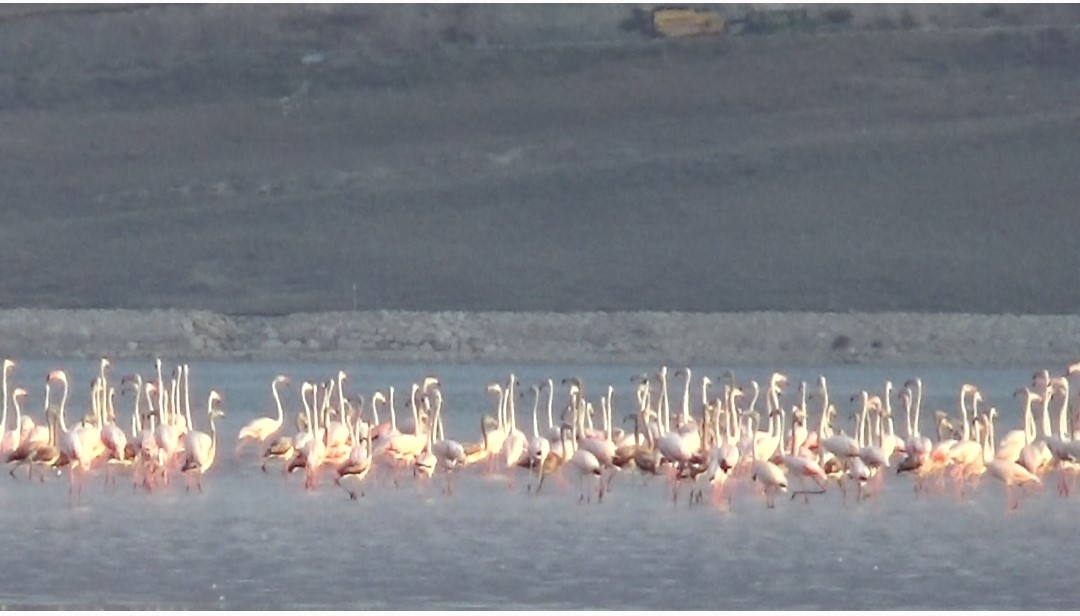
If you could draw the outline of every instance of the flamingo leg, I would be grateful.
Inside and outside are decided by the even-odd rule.
[[[724,500],[725,484],[724,480],[718,480],[713,483],[713,488],[711,492],[711,500],[715,505],[719,505]]]

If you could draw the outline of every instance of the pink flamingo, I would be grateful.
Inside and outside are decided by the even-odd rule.
[[[60,427],[59,442],[61,452],[65,454],[70,461],[69,486],[69,494],[76,494],[81,497],[82,482],[76,479],[77,472],[84,474],[90,469],[91,459],[88,452],[84,449],[82,440],[73,431],[69,431],[66,424],[66,403],[69,392],[69,383],[65,370],[59,369],[50,372],[47,376],[47,381],[58,380],[64,385],[58,412]]]
[[[211,390],[208,397],[207,406],[207,411],[210,427],[210,435],[190,428],[185,437],[186,442],[184,462],[181,466],[181,471],[185,473],[194,471],[198,490],[202,493],[201,478],[211,467],[215,459],[217,440],[217,431],[215,420],[224,416],[224,412],[214,407],[215,402],[221,402],[222,398],[217,391]],[[190,491],[190,483],[186,487]]]
[[[284,412],[278,389],[278,385],[288,385],[289,379],[284,375],[278,375],[271,381],[271,387],[277,413],[276,418],[268,417],[259,417],[247,423],[239,432],[236,452],[237,456],[246,442],[258,442],[260,447],[282,427],[284,418]]]
[[[3,359],[3,365],[2,386],[4,399],[2,405],[2,418],[0,418],[0,455],[6,455],[12,453],[18,448],[21,438],[21,432],[20,428],[21,418],[21,412],[17,414],[14,430],[8,431],[6,425],[9,407],[9,392],[8,378],[9,372],[15,367],[15,362],[10,359]]]

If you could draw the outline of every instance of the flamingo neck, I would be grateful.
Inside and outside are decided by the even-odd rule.
[[[1053,388],[1051,384],[1048,383],[1045,389],[1041,417],[1041,426],[1042,430],[1041,435],[1044,439],[1050,436],[1052,432],[1049,407],[1050,403],[1050,399],[1053,392]]]
[[[680,415],[681,415],[680,419],[681,423],[685,423],[689,415],[689,405],[691,381],[691,373],[689,369],[686,369],[685,382]]]
[[[68,395],[68,386],[67,379],[63,380],[64,387],[61,399],[59,411],[59,419],[62,432],[67,433],[68,431],[66,424],[66,419],[65,415],[66,411],[66,402]]]
[[[278,390],[278,381],[276,378],[272,385],[272,392],[275,402],[277,413],[277,423],[279,426],[283,423],[284,413]]]
[[[5,364],[3,368],[2,385],[3,400],[2,407],[2,418],[0,418],[0,433],[1,435],[6,428],[6,422],[8,414],[9,404],[9,387],[8,380],[9,364]]]
[[[533,438],[539,438],[538,418],[539,402],[539,391],[534,389],[534,402],[532,416],[532,422]]]
[[[190,386],[189,367],[186,363],[182,368],[183,383],[183,394],[184,400],[185,416],[187,423],[187,427],[190,431],[194,429],[190,409]]]
[[[923,385],[921,379],[917,378],[916,381],[916,393],[915,391],[916,398],[914,402],[914,420],[912,425],[914,435],[917,439],[920,435],[919,426],[919,422],[921,411],[921,403],[923,395]]]
[[[554,424],[553,417],[553,401],[554,399],[553,382],[550,378],[547,382],[548,395],[547,410],[548,426],[549,430]]]
[[[1062,389],[1061,393],[1062,397],[1062,402],[1059,411],[1059,419],[1058,424],[1059,438],[1065,439],[1067,435],[1067,424],[1068,418],[1067,414],[1069,397],[1069,387],[1067,379],[1065,379],[1062,385]]]

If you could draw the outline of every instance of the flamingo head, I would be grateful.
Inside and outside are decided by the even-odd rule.
[[[5,372],[10,369],[12,369],[15,365],[15,361],[9,358],[5,358],[3,361],[3,369]]]
[[[49,372],[46,378],[46,382],[54,380],[58,380],[67,385],[68,381],[67,375],[65,371],[61,369],[57,369]]]
[[[215,390],[211,390],[208,397],[208,406],[211,415],[224,416],[224,412],[219,409],[215,408],[214,404],[216,403],[220,404],[223,400],[222,394]]]

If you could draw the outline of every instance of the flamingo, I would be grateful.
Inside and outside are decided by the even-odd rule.
[[[141,376],[135,374],[137,384],[142,385],[142,391],[145,395],[148,407],[147,424],[141,427],[138,440],[139,459],[136,469],[136,476],[141,468],[142,472],[143,485],[148,490],[152,488],[152,471],[161,470],[162,465],[161,454],[155,437],[156,429],[155,423],[157,416],[153,410],[154,397],[157,392],[157,385],[152,381],[143,383]]]
[[[1001,439],[996,448],[995,457],[1001,459],[1012,461],[1018,461],[1021,452],[1034,435],[1034,423],[1032,415],[1032,406],[1033,402],[1042,400],[1042,396],[1030,388],[1018,388],[1014,393],[1014,397],[1023,397],[1024,401],[1023,414],[1023,428],[1011,430]]]
[[[419,429],[419,417],[415,403],[413,406],[414,421],[418,427],[417,431],[412,433],[402,432],[390,437],[382,451],[396,463],[413,463],[420,456],[427,446],[428,436]],[[419,385],[413,384],[413,399],[419,389]]]
[[[276,418],[266,417],[260,417],[250,421],[239,431],[236,453],[238,455],[243,445],[248,442],[255,441],[262,445],[282,427],[284,419],[284,412],[278,389],[278,385],[286,385],[290,382],[287,376],[280,374],[271,381],[271,387],[277,413]]]
[[[49,443],[42,444],[26,439],[22,439],[16,449],[8,454],[5,460],[7,464],[12,464],[9,474],[13,477],[20,466],[29,464],[36,450]],[[13,391],[11,396],[13,405],[15,407],[17,415],[21,415],[21,400],[29,393],[23,387],[16,387]],[[29,468],[28,478],[32,478],[32,468]]]
[[[339,465],[350,455],[352,431],[348,425],[345,406],[344,381],[348,375],[342,370],[338,371],[336,383],[339,403],[337,413],[339,421],[326,421],[325,441],[327,448],[327,461],[334,464]],[[325,401],[329,410],[330,393]]]
[[[405,406],[414,409],[413,417],[411,420],[407,417],[400,422],[399,428],[401,432],[406,433],[415,434],[422,429],[418,417],[420,413],[420,405],[425,402],[431,394],[431,389],[441,385],[439,378],[428,375],[419,383],[414,383],[412,387],[410,399]]]
[[[69,393],[69,384],[66,372],[61,369],[50,371],[46,378],[47,381],[58,380],[63,384],[63,391],[58,412],[60,426],[59,441],[61,452],[65,454],[70,461],[71,471],[69,475],[69,495],[78,493],[81,497],[81,482],[76,482],[76,470],[84,474],[88,471],[91,460],[83,445],[83,441],[67,428],[65,415],[67,398]]]
[[[613,398],[613,387],[609,385],[606,395],[601,397],[601,407],[606,429],[599,438],[586,437],[579,431],[577,441],[578,447],[589,450],[597,459],[602,467],[612,467],[617,449],[612,436],[612,424],[610,410],[610,403]],[[683,438],[689,438],[684,433]],[[586,407],[591,410],[591,405]]]
[[[112,402],[115,395],[115,389],[110,386],[108,394],[106,411],[102,416],[102,421],[99,434],[102,443],[105,447],[108,454],[105,479],[107,485],[110,478],[109,469],[110,463],[115,460],[122,461],[126,460],[128,441],[127,436],[122,429],[115,424],[115,413]]]
[[[307,405],[305,397],[305,410],[308,415],[308,429],[307,438],[300,444],[294,445],[298,453],[297,458],[302,460],[305,471],[305,489],[312,490],[317,487],[318,471],[325,460],[326,450],[323,434],[325,433],[320,431],[319,418],[318,412],[313,412],[312,406]],[[307,389],[313,393],[313,397],[317,402],[317,393],[314,385],[305,382]]]
[[[456,440],[446,438],[442,417],[443,400],[441,391],[436,389],[432,392],[436,400],[432,432],[437,434],[433,438],[431,449],[439,464],[444,470],[446,477],[446,493],[450,494],[452,490],[451,475],[453,471],[465,466],[468,462],[468,457],[464,446]]]
[[[371,469],[373,460],[372,455],[371,440],[372,432],[369,431],[361,437],[358,432],[354,434],[354,444],[348,460],[337,468],[337,476],[334,483],[349,493],[351,500],[357,500],[357,492],[344,486],[341,481],[348,479],[361,484]],[[362,498],[364,494],[362,489],[359,493]]]
[[[723,436],[717,435],[717,445],[710,455],[709,467],[706,471],[706,475],[713,486],[713,496],[714,502],[722,497],[726,483],[740,462],[740,454],[737,444],[740,438],[740,423],[737,416],[739,412],[735,400],[743,395],[742,389],[725,383],[726,410],[727,414]],[[728,505],[731,505],[731,498],[728,494]],[[718,421],[715,429],[719,429]]]
[[[542,384],[539,386],[530,386],[534,396],[534,401],[532,417],[533,433],[528,445],[526,459],[530,468],[539,471],[551,449],[550,441],[539,431],[538,417],[539,399],[540,389],[546,385]]]
[[[869,399],[864,395],[864,405],[860,415],[858,433],[858,439],[860,443],[859,457],[874,476],[880,468],[889,466],[888,457],[880,447],[873,444],[873,435],[868,424],[871,412],[880,410],[880,401],[876,400],[871,404]]]
[[[1003,483],[1006,491],[1006,509],[1016,509],[1019,505],[1020,496],[1012,499],[1011,491],[1013,487],[1018,487],[1022,490],[1025,485],[1030,484],[1041,485],[1041,480],[1027,469],[1014,461],[996,456],[986,464],[986,469],[992,477]],[[996,409],[991,409],[988,415],[988,445],[992,450],[994,439],[994,420],[996,416]]]
[[[427,435],[427,441],[423,450],[415,457],[414,464],[414,476],[421,476],[429,479],[434,473],[440,459],[432,452],[436,429],[432,428]]]
[[[494,456],[502,450],[507,434],[504,427],[504,418],[505,408],[507,401],[507,393],[499,383],[489,383],[486,389],[487,393],[496,396],[496,404],[495,417],[497,421],[497,429],[493,430],[489,433],[485,431],[485,445],[488,457],[494,461]]]
[[[32,473],[35,466],[39,468],[39,481],[44,482],[45,468],[54,468],[68,464],[69,462],[56,443],[57,422],[55,412],[50,410],[46,414],[47,425],[50,431],[50,442],[34,450],[27,461],[31,464],[30,474],[32,479]]]
[[[16,450],[20,444],[21,436],[21,412],[17,414],[14,429],[10,431],[6,429],[9,406],[9,373],[15,366],[14,360],[7,358],[3,360],[2,377],[3,402],[2,405],[2,418],[0,418],[0,455],[5,456]]]
[[[1080,469],[1078,462],[1080,458],[1080,443],[1070,438],[1068,427],[1068,414],[1069,392],[1070,387],[1068,379],[1068,369],[1065,376],[1055,378],[1051,382],[1055,392],[1061,395],[1061,405],[1059,409],[1058,428],[1057,434],[1051,434],[1047,436],[1045,442],[1052,455],[1053,461],[1057,465],[1059,478],[1058,489],[1060,495],[1067,496],[1071,488],[1065,474],[1075,475]]]
[[[498,427],[498,421],[494,416],[483,414],[480,419],[480,425],[482,440],[479,442],[474,442],[463,445],[466,453],[466,464],[474,464],[490,457],[490,441],[491,435],[501,431]]]
[[[283,435],[277,437],[267,445],[262,455],[262,460],[261,469],[265,474],[267,464],[274,460],[284,461],[283,474],[287,476],[288,470],[287,471],[289,461],[293,456],[295,452],[294,443],[296,437]],[[296,417],[297,437],[307,431],[306,416],[303,412],[299,412]]]
[[[579,503],[587,499],[591,503],[591,493],[586,497],[585,478],[591,475],[597,477],[598,485],[598,502],[601,502],[603,497],[603,485],[601,473],[601,466],[595,455],[586,449],[578,448],[569,459],[569,463],[579,476],[581,487],[581,494],[579,499]],[[576,441],[578,437],[574,434],[576,428],[566,428],[571,433],[570,438]],[[564,446],[564,451],[568,450]]]
[[[168,475],[169,467],[178,453],[180,445],[180,434],[165,407],[165,399],[163,387],[161,383],[161,361],[159,357],[156,361],[158,376],[158,384],[155,388],[158,400],[157,413],[157,423],[153,433],[158,452],[159,464],[164,484],[168,486]]]
[[[808,494],[825,494],[828,477],[823,468],[807,449],[807,455],[802,455],[797,440],[798,434],[792,430],[789,450],[782,453],[782,462],[787,471],[799,480],[801,489],[792,493],[792,500],[801,493],[804,498],[804,503],[809,503]],[[813,491],[805,490],[804,486],[807,477],[818,485],[819,490]]]
[[[770,509],[775,507],[775,492],[787,492],[787,478],[783,470],[768,459],[759,459],[755,453],[751,461],[751,480],[762,484],[766,497],[766,507]]]
[[[821,448],[843,462],[845,465],[852,459],[858,457],[861,450],[859,442],[854,438],[842,432],[836,434],[832,434],[826,438],[821,443]],[[866,391],[859,392],[864,400],[864,405],[868,404]]]
[[[215,420],[224,416],[224,412],[214,407],[215,402],[221,402],[222,396],[215,390],[211,390],[208,397],[207,406],[207,414],[209,419],[210,429],[210,435],[190,428],[186,435],[185,458],[180,470],[185,473],[194,471],[197,488],[202,493],[201,477],[211,468],[215,458],[217,439],[217,430]]]
[[[391,385],[388,389],[388,396],[378,391],[373,394],[371,400],[372,411],[375,425],[372,429],[372,442],[378,441],[376,449],[381,450],[390,439],[401,433],[397,427],[395,406],[394,401],[395,388]],[[378,413],[378,403],[380,402],[387,404],[390,414],[390,422],[379,422]]]
[[[507,420],[503,427],[506,435],[499,451],[499,461],[503,467],[510,470],[509,485],[513,487],[513,470],[528,453],[528,440],[522,431],[517,428],[516,421],[516,406],[514,399],[514,386],[516,382],[516,376],[511,373],[505,393],[506,400],[504,407]]]

